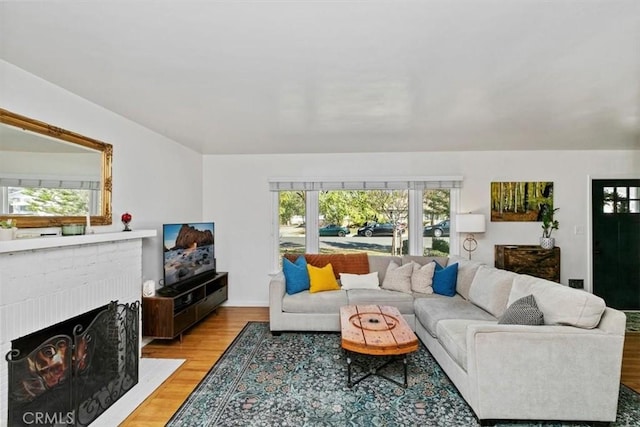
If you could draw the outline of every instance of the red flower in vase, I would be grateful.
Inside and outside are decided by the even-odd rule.
[[[122,223],[126,226],[125,227],[123,230],[124,231],[131,231],[130,227],[129,229],[129,224],[132,219],[132,215],[130,213],[126,212],[122,214],[121,219]]]

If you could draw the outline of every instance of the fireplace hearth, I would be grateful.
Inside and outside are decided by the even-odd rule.
[[[139,301],[128,304],[113,302],[47,328],[12,341],[11,350],[7,354],[9,388],[8,397],[8,426],[48,425],[53,426],[87,426],[138,382],[139,326]]]

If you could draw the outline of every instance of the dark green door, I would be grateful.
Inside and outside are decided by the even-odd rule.
[[[596,180],[592,181],[593,257],[593,289],[595,294],[603,298],[607,305],[618,309],[633,310],[640,310],[640,180]]]

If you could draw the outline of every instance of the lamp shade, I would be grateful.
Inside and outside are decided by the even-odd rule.
[[[485,216],[482,214],[457,214],[456,217],[456,231],[462,233],[481,233],[485,232]]]

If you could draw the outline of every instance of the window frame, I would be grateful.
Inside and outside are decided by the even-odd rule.
[[[271,263],[274,271],[279,271],[280,267],[279,208],[279,191],[305,190],[305,222],[306,226],[305,253],[319,253],[320,238],[318,230],[319,226],[319,195],[321,190],[332,190],[351,189],[355,190],[390,189],[407,189],[409,198],[408,219],[409,232],[408,255],[424,255],[423,224],[422,218],[424,190],[438,188],[447,188],[450,192],[450,235],[449,239],[450,255],[459,255],[459,236],[456,232],[455,213],[459,211],[460,201],[460,189],[462,185],[462,177],[456,176],[445,177],[414,177],[358,179],[348,178],[341,180],[334,178],[329,180],[325,179],[274,178],[269,180],[272,205],[271,236],[272,240],[271,251]],[[363,186],[359,188],[352,187],[359,184]]]

